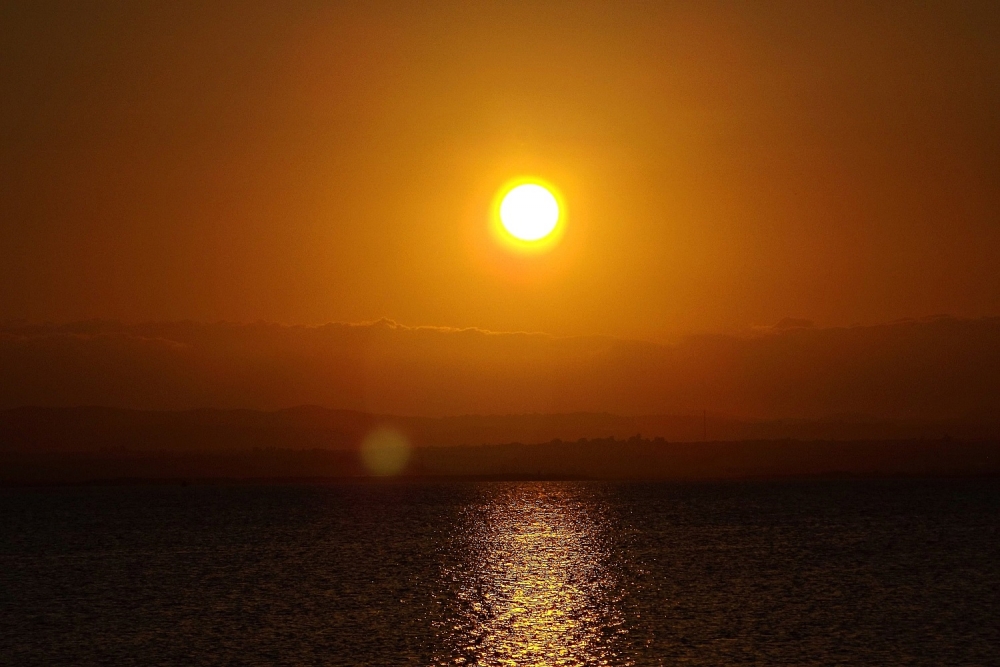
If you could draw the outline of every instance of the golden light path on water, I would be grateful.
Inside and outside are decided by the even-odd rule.
[[[590,665],[625,664],[615,650],[616,637],[626,632],[616,596],[617,589],[608,560],[603,513],[590,492],[582,485],[540,484],[496,485],[483,505],[468,514],[460,529],[465,535],[458,540],[466,549],[465,557],[446,574],[457,606],[450,626],[452,655],[443,657],[438,664],[495,666],[519,665]]]

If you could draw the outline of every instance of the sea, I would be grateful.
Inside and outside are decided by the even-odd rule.
[[[1000,485],[994,479],[643,483],[548,481],[403,481],[272,484],[105,485],[0,489],[0,665],[492,665],[1000,665]]]

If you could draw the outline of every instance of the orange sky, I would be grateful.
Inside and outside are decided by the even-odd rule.
[[[0,319],[259,320],[311,324],[391,319],[410,324],[658,338],[693,332],[739,331],[794,315],[825,325],[867,324],[943,312],[971,317],[1000,313],[1000,5],[994,2],[886,3],[465,3],[129,3],[7,4],[0,16]],[[555,182],[566,198],[566,234],[553,252],[527,259],[509,256],[488,234],[489,207],[498,186],[523,173]]]
[[[84,322],[63,325],[0,323],[0,410],[21,406],[104,406],[145,409],[244,408],[272,410],[308,404],[383,414],[420,416],[601,413],[624,415],[703,415],[757,419],[820,419],[865,423],[872,419],[951,420],[1000,426],[1000,317],[969,319],[938,317],[886,325],[820,328],[791,321],[752,336],[690,336],[677,343],[660,343],[603,336],[556,337],[548,334],[506,333],[436,327],[409,327],[386,320],[362,325],[287,326],[268,323],[245,324]],[[586,438],[609,434],[598,425],[584,420]]]

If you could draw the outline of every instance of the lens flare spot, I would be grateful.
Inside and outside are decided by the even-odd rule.
[[[406,436],[394,428],[383,426],[375,429],[366,436],[361,445],[360,452],[362,463],[371,475],[383,477],[397,475],[405,469],[410,457],[411,446]]]

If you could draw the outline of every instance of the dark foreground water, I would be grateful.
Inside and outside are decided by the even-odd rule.
[[[534,482],[284,486],[110,487],[0,490],[0,665],[169,664],[406,665],[836,665],[999,665],[1000,659],[1000,490],[995,481],[907,482],[759,483],[685,485]]]

